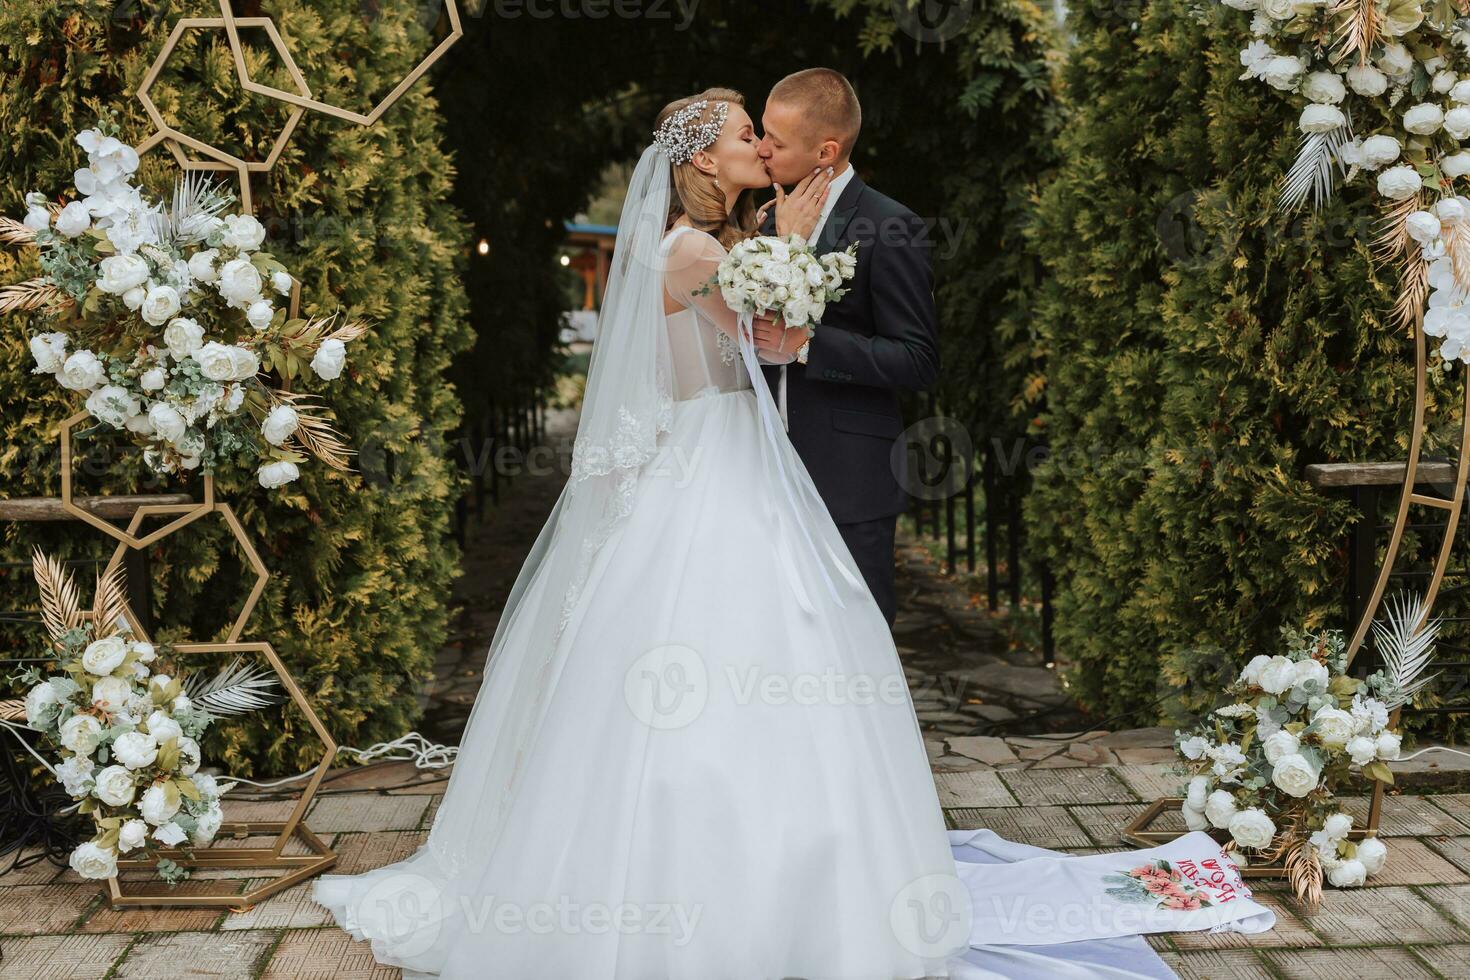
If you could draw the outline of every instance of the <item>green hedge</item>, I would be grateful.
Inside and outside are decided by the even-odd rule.
[[[458,562],[448,523],[463,480],[428,436],[452,430],[460,417],[456,393],[442,378],[453,357],[470,343],[461,277],[470,233],[448,200],[455,170],[443,147],[439,108],[426,78],[371,130],[308,112],[273,172],[254,178],[258,215],[270,231],[269,246],[304,283],[304,305],[324,313],[338,306],[374,320],[372,332],[349,348],[349,372],[323,391],[338,411],[339,425],[362,455],[362,473],[338,474],[313,464],[285,492],[260,490],[247,473],[220,479],[217,493],[233,505],[273,574],[244,638],[271,641],[340,742],[360,745],[401,734],[418,720],[417,696],[446,633],[446,602]],[[120,111],[126,137],[138,143],[152,131],[133,94],[177,16],[212,16],[213,5],[18,2],[0,6],[0,132],[9,151],[0,159],[0,210],[16,216],[27,190],[61,191],[84,160],[71,138],[105,106]],[[368,17],[356,0],[277,0],[260,4],[286,35],[295,59],[320,99],[365,109],[409,72],[431,45],[410,5],[391,5]],[[240,95],[222,31],[191,31],[153,93],[165,117],[185,132],[249,157],[262,159],[284,116],[281,105]],[[0,402],[4,403],[0,474],[7,495],[55,495],[59,485],[54,443],[57,422],[79,407],[48,379],[29,374],[28,324],[11,317],[1,329]],[[216,636],[247,590],[222,520],[207,517],[150,549],[156,579],[154,616],[200,640]],[[258,714],[224,727],[206,751],[210,760],[237,774],[293,772],[312,761],[313,739],[294,712]],[[34,542],[77,557],[111,552],[101,534],[76,524],[58,533],[38,525],[4,525],[3,557],[24,560]],[[82,482],[88,492],[117,493],[150,486],[141,466],[130,459]],[[143,179],[156,193],[170,187],[176,168],[161,148],[144,159]],[[284,81],[261,32],[246,33],[257,78]],[[0,259],[0,278],[23,276],[10,254]]]

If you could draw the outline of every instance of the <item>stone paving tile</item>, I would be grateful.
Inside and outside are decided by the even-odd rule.
[[[1468,881],[1466,873],[1417,838],[1394,839],[1388,846],[1388,855],[1384,867],[1370,880],[1373,886],[1451,883]]]
[[[1112,847],[1132,846],[1122,841],[1121,830],[1149,806],[1145,803],[1122,803],[1118,804],[1068,806],[1067,810],[1097,844]]]
[[[428,838],[428,831],[383,832],[373,834],[359,833],[347,833],[338,835],[333,845],[338,857],[338,863],[327,872],[333,874],[359,874],[404,859],[416,851]]]
[[[1324,943],[1296,913],[1294,901],[1283,895],[1260,892],[1252,888],[1252,899],[1277,913],[1277,921],[1273,929],[1258,934],[1248,935],[1236,932],[1209,933],[1205,931],[1171,933],[1175,947],[1181,950],[1198,949],[1222,949],[1276,947],[1297,948],[1320,947]]]
[[[93,904],[100,900],[100,888],[96,882],[85,884],[54,883],[45,885],[26,885],[0,889],[0,934],[25,935],[66,932]]]
[[[1111,771],[1123,781],[1142,800],[1150,802],[1160,798],[1181,796],[1186,777],[1172,772],[1173,765],[1167,762],[1141,765],[1130,765],[1111,767]]]
[[[1470,938],[1470,882],[1459,884],[1437,884],[1420,886],[1417,890],[1461,926],[1466,938]]]
[[[317,833],[349,831],[368,832],[417,830],[420,825],[431,800],[439,797],[419,796],[389,796],[365,792],[319,798],[308,816],[308,825]]]
[[[225,822],[284,821],[288,819],[298,801],[298,799],[269,800],[237,799],[227,795],[223,799],[221,806]]]
[[[261,930],[224,933],[212,932],[188,932],[146,935],[127,952],[110,980],[160,980],[178,978],[222,978],[226,980],[252,980],[277,936],[275,932]]]
[[[443,793],[433,796],[425,813],[418,828],[426,831],[431,828],[435,817],[443,800]]]
[[[1425,843],[1451,863],[1463,871],[1470,872],[1470,836],[1436,836],[1423,838]]]
[[[47,884],[55,880],[63,869],[43,857],[27,867],[0,874],[0,889],[15,885]],[[16,858],[13,854],[0,857],[0,867],[9,867]],[[39,854],[40,852],[28,849],[21,857],[25,859]]]
[[[1427,901],[1408,887],[1393,886],[1360,888],[1343,890],[1324,886],[1320,911],[1304,918],[1309,927],[1331,945],[1383,945],[1464,941],[1470,937],[1440,913]]]
[[[1443,810],[1428,802],[1428,798],[1417,796],[1386,796],[1384,800],[1381,816],[1379,834],[1386,837],[1399,836],[1454,835],[1465,833],[1467,828]],[[1343,797],[1343,810],[1353,815],[1355,828],[1365,826],[1370,802],[1367,797]]]
[[[1415,946],[1415,953],[1448,980],[1470,980],[1470,944],[1430,945]]]
[[[1161,952],[1159,957],[1184,980],[1275,980],[1275,976],[1253,950],[1205,950],[1185,952]]]
[[[221,908],[126,907],[115,909],[103,899],[82,923],[80,931],[94,934],[117,933],[207,931],[216,927],[225,911]],[[243,882],[224,885],[212,881],[188,880],[171,887],[163,882],[152,880],[127,886],[128,894],[200,894],[217,891],[224,886],[238,893]]]
[[[957,808],[946,810],[946,815],[954,829],[990,829],[1006,839],[1051,849],[1088,846],[1092,843],[1084,832],[1071,818],[1063,806],[1027,806],[1023,807]]]
[[[307,928],[325,925],[333,922],[330,911],[310,899],[312,881],[308,880],[277,893],[241,912],[228,912],[220,926],[221,930]],[[266,879],[256,879],[249,883],[252,888],[268,883]]]
[[[934,777],[940,804],[944,807],[971,807],[1014,806],[1019,804],[994,770],[935,773]]]
[[[1148,934],[1144,937],[1149,946],[1158,951],[1172,950],[1171,934],[1167,933],[1156,933],[1152,934]]]
[[[1438,794],[1422,798],[1450,815],[1464,825],[1467,831],[1470,831],[1470,793]]]
[[[1359,980],[1416,980],[1423,977],[1432,980],[1436,976],[1405,948],[1382,948],[1375,949],[1263,950],[1261,956],[1289,980],[1339,980],[1349,977]]]
[[[134,939],[130,934],[109,935],[33,936],[20,939],[8,939],[3,942],[4,957],[0,961],[0,980],[95,980],[106,975],[113,964]]]
[[[1023,805],[1102,803],[1121,803],[1134,801],[1132,791],[1107,769],[1086,768],[1060,771],[1047,769],[1003,770],[1000,774],[1002,780]]]
[[[398,980],[400,970],[375,963],[368,941],[356,941],[338,929],[287,930],[260,980]]]

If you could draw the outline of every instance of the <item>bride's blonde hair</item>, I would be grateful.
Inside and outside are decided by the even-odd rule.
[[[712,176],[703,173],[690,161],[672,166],[674,192],[665,229],[672,226],[679,217],[687,215],[692,226],[717,238],[727,249],[755,232],[755,211],[752,192],[748,189],[740,193],[730,213],[725,212],[726,200],[724,191],[717,187]],[[670,103],[659,113],[654,127],[659,129],[670,116],[694,103],[704,100],[710,103],[696,123],[708,123],[714,117],[715,103],[722,102],[745,106],[745,98],[738,90],[716,87]]]

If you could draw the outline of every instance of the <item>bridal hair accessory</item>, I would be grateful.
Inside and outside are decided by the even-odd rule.
[[[654,133],[654,141],[666,151],[674,166],[689,162],[695,153],[713,144],[722,130],[729,112],[729,102],[716,102],[711,120],[701,124],[696,123],[709,105],[709,100],[700,100],[689,105],[670,116]]]

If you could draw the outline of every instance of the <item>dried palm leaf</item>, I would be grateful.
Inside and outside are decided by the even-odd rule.
[[[1300,817],[1293,816],[1288,825],[1283,828],[1274,839],[1271,847],[1259,855],[1261,863],[1271,863],[1280,859],[1297,838],[1300,827]]]
[[[72,304],[73,300],[48,280],[38,278],[0,289],[0,314],[47,309],[62,309]]]
[[[83,618],[81,611],[78,591],[73,575],[67,571],[61,562],[43,553],[39,547],[33,550],[33,572],[39,588],[43,622],[52,640],[57,641],[69,630],[82,624]]]
[[[94,637],[98,639],[109,637],[117,633],[121,623],[126,623],[127,597],[126,576],[123,567],[120,563],[102,575],[98,574],[92,614]]]
[[[368,325],[365,321],[353,319],[348,321],[327,335],[322,339],[335,339],[345,343],[358,339],[368,331]]]
[[[1333,8],[1332,14],[1348,14],[1349,19],[1344,30],[1340,33],[1339,45],[1343,58],[1356,53],[1359,66],[1367,65],[1373,45],[1378,41],[1380,30],[1380,21],[1375,0],[1344,0]]]
[[[34,230],[20,222],[8,217],[0,217],[0,243],[12,245],[20,245],[33,244],[36,238]]]
[[[314,412],[325,409],[311,400],[316,396],[304,393],[294,393],[276,389],[268,389],[273,403],[290,405],[297,413],[299,425],[292,438],[306,451],[315,456],[328,466],[339,471],[347,471],[350,467],[350,457],[355,453],[348,448],[341,433],[336,430],[327,418]]]
[[[1430,660],[1441,624],[1440,620],[1428,620],[1428,608],[1422,597],[1410,598],[1407,594],[1399,593],[1387,604],[1386,622],[1374,621],[1373,630],[1386,675],[1397,693],[1383,700],[1390,711],[1407,703],[1438,674],[1421,677]]]
[[[196,674],[186,680],[184,690],[191,702],[217,716],[234,716],[265,708],[282,700],[282,695],[274,689],[279,687],[279,678],[271,671],[258,665],[247,664],[237,656],[230,664],[208,681],[201,681]]]
[[[1449,225],[1445,236],[1446,250],[1451,260],[1453,274],[1457,285],[1462,292],[1470,291],[1470,222],[1458,221]]]
[[[1286,859],[1286,869],[1295,894],[1308,914],[1316,913],[1320,905],[1323,877],[1322,868],[1315,847],[1305,840],[1298,842]]]
[[[23,722],[27,719],[26,702],[22,699],[0,701],[0,721],[7,722]]]
[[[1406,221],[1409,215],[1421,209],[1422,191],[1402,201],[1392,202],[1386,206],[1380,231],[1374,241],[1373,250],[1375,261],[1382,265],[1397,262],[1400,268],[1400,290],[1393,309],[1394,320],[1404,331],[1411,331],[1423,310],[1428,291],[1428,269],[1420,249],[1408,233]]]
[[[1302,136],[1297,158],[1283,179],[1282,188],[1278,201],[1278,211],[1287,212],[1296,211],[1311,197],[1314,209],[1319,209],[1325,205],[1333,193],[1337,173],[1342,169],[1339,155],[1343,145],[1353,139],[1350,123],[1326,133],[1309,133]]]

